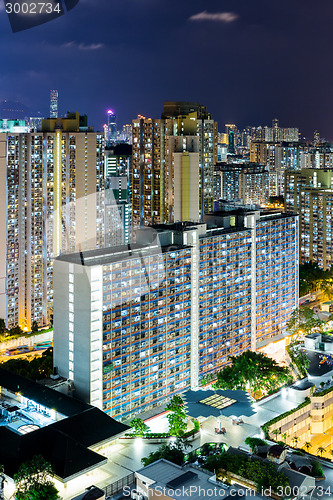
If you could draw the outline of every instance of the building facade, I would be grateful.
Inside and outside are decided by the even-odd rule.
[[[50,132],[19,134],[0,134],[0,183],[2,192],[0,198],[0,211],[2,215],[0,225],[0,280],[1,284],[0,297],[0,317],[4,318],[8,327],[19,325],[29,331],[34,320],[41,326],[49,324],[52,311],[53,289],[53,259],[61,253],[70,252],[99,247],[104,245],[104,196],[102,190],[104,186],[103,168],[104,142],[102,135],[94,133],[68,132],[58,129]]]
[[[50,118],[58,118],[58,90],[50,90]]]
[[[333,263],[333,169],[303,169],[299,171],[286,171],[285,176],[285,210],[288,212],[297,212],[300,217],[299,249],[300,253],[300,260],[302,263],[310,261],[317,263],[322,269],[330,269]]]
[[[213,188],[214,166],[217,160],[218,148],[218,139],[217,124],[205,108],[197,103],[167,102],[164,106],[162,118],[157,120],[143,117],[133,120],[133,172],[132,183],[133,227],[139,227],[145,225],[174,222],[185,213],[189,212],[191,219],[197,219],[204,214],[213,211]],[[191,171],[191,189],[196,191],[188,207],[188,202],[188,169]],[[194,208],[197,188],[199,191],[199,212],[195,217]],[[175,190],[178,191],[178,208],[174,207],[175,199]],[[179,196],[184,189],[183,200],[187,200],[183,203]],[[197,186],[197,177],[199,181]]]
[[[129,243],[132,235],[132,149],[130,145],[126,144],[121,144],[113,147],[105,149],[105,246],[117,246]]]
[[[267,167],[258,164],[244,163],[217,163],[215,167],[215,193],[218,194],[220,189],[220,196],[215,200],[222,199],[228,201],[234,200],[243,204],[252,204],[262,206],[267,205],[269,196],[269,172]]]
[[[175,393],[199,387],[203,378],[214,374],[228,363],[228,356],[237,355],[249,349],[256,350],[257,342],[268,343],[285,331],[290,314],[298,303],[298,216],[237,210],[206,216],[203,223],[181,223],[156,226],[155,233],[151,230],[138,232],[136,245],[60,256],[55,262],[54,361],[60,375],[73,380],[78,396],[118,418],[128,418],[154,407],[167,400]]]

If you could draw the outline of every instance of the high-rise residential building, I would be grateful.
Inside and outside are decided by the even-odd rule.
[[[239,209],[205,216],[202,223],[182,223],[163,225],[139,231],[134,245],[59,256],[55,262],[54,339],[54,362],[59,374],[74,381],[77,396],[118,418],[125,419],[152,408],[168,400],[173,394],[200,387],[201,381],[207,374],[214,374],[225,366],[230,355],[237,355],[249,349],[255,350],[284,334],[291,313],[298,303],[298,216]]]
[[[318,169],[333,169],[333,147],[329,144],[325,143],[313,147],[310,145],[306,145],[304,144],[299,153],[299,168],[305,169],[309,169],[313,168]]]
[[[228,154],[232,155],[236,153],[235,147],[237,142],[238,132],[236,125],[232,124],[226,124],[225,126],[227,137],[228,135]]]
[[[118,246],[130,243],[132,235],[131,226],[131,217],[132,213],[131,202],[129,195],[128,185],[128,181],[127,177],[110,176],[106,178],[105,183],[105,246]]]
[[[154,120],[149,118],[139,117],[133,121],[133,130],[132,134],[133,140],[132,171],[132,219],[133,227],[156,224],[164,221],[164,124],[163,120]]]
[[[278,119],[274,119],[272,123],[272,128],[265,127],[265,142],[279,142],[283,141],[292,142],[297,142],[299,139],[299,128],[280,128]]]
[[[284,196],[284,174],[285,170],[290,169],[298,170],[301,165],[303,152],[308,150],[308,145],[300,142],[274,142],[252,141],[250,148],[250,161],[253,162],[259,163],[268,167],[269,175],[269,192],[270,196]]]
[[[131,180],[132,162],[132,146],[128,144],[120,144],[113,146],[105,148],[105,177],[114,176],[124,176],[128,178],[129,187],[131,186],[132,178]]]
[[[58,90],[51,90],[50,93],[50,118],[58,118]]]
[[[38,132],[42,130],[42,123],[44,119],[44,118],[40,116],[35,116],[37,117],[30,117],[29,120],[29,124],[30,132]]]
[[[285,208],[287,212],[294,212],[299,214],[300,218],[300,228],[299,241],[300,261],[303,263],[309,261],[316,262],[323,269],[330,269],[333,264],[333,169],[314,169],[303,169],[299,171],[286,171],[285,176]]]
[[[0,317],[4,318],[8,327],[19,326],[30,331],[33,320],[41,326],[49,324],[53,298],[53,259],[61,253],[71,252],[103,246],[104,242],[104,139],[101,134],[91,132],[87,133],[79,131],[79,118],[77,113],[77,120],[57,119],[44,121],[44,132],[32,133],[16,133],[0,134],[0,183],[2,192],[0,198],[0,211],[2,215],[0,223]]]
[[[196,113],[178,119],[177,125],[174,119],[166,121],[165,145],[164,188],[165,198],[161,200],[164,204],[164,220],[168,222],[176,222],[185,220],[190,221],[198,221],[200,212],[200,170],[199,139],[196,134],[195,125]],[[179,129],[182,131],[182,135],[177,135]]]
[[[131,172],[132,168],[132,149],[130,145],[126,144],[120,144],[106,149],[105,150],[105,232],[106,236],[105,243],[106,246],[114,246],[126,244],[130,241],[131,237],[132,215],[132,188],[131,184],[132,178]]]
[[[133,121],[133,225],[138,226],[174,221],[184,217],[184,214],[192,220],[198,220],[199,216],[213,210],[213,182],[214,164],[217,160],[217,123],[212,120],[205,107],[196,103],[176,102],[166,102],[162,118],[157,120],[149,118],[140,117]],[[197,189],[199,189],[199,204],[197,213]],[[192,197],[188,194],[192,190]],[[190,171],[190,184],[188,177]]]
[[[199,164],[200,186],[199,196],[200,198],[200,216],[213,211],[213,191],[214,165],[217,161],[218,151],[218,123],[214,121],[211,114],[207,112],[207,107],[194,102],[165,102],[162,118],[180,119],[183,116],[183,124],[188,123],[189,119],[195,122],[195,117],[193,114],[190,118],[191,113],[196,113],[196,134],[199,139]],[[187,135],[187,129],[182,130],[178,128],[177,135]]]
[[[122,130],[120,134],[120,140],[128,144],[132,144],[132,124],[124,124]]]
[[[269,174],[268,167],[257,164],[247,163],[217,163],[215,167],[216,193],[218,196],[216,200],[222,199],[228,201],[236,201],[246,205],[250,204],[262,206],[267,205],[269,197]]]

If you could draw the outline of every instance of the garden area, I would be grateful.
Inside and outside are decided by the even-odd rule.
[[[184,400],[178,395],[174,395],[168,404],[165,409],[168,413],[166,417],[168,421],[168,432],[151,432],[150,428],[142,419],[138,418],[133,419],[129,424],[132,428],[129,433],[125,434],[125,438],[133,438],[156,439],[168,439],[173,437],[185,440],[192,437],[200,431],[200,426],[198,421],[194,419],[193,421],[188,422],[188,416],[186,406]]]
[[[192,464],[216,474],[217,480],[230,485],[233,480],[241,481],[250,488],[253,488],[260,492],[267,488],[272,487],[273,491],[277,491],[279,487],[283,488],[289,485],[289,480],[285,474],[278,472],[275,465],[236,450],[234,454],[226,443],[206,443],[199,448],[186,453],[184,445],[176,441],[176,442],[161,446],[158,450],[149,454],[149,456],[142,459],[143,466],[146,466],[160,459],[166,459],[178,465]]]
[[[288,368],[281,366],[274,360],[259,352],[247,351],[236,357],[232,356],[229,359],[231,363],[218,373],[215,383],[213,385],[214,389],[229,389],[233,390],[238,389],[249,392],[256,400],[273,393],[283,386],[289,384],[293,381],[292,376]]]

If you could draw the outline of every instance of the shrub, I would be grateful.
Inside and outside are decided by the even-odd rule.
[[[313,460],[312,462],[311,460],[312,470],[311,475],[314,477],[324,477],[324,473],[322,468],[318,461]]]

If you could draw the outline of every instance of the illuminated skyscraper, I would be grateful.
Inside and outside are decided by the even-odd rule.
[[[110,108],[107,112],[107,123],[104,127],[105,133],[105,139],[106,145],[111,145],[117,142],[117,117],[111,109]]]
[[[51,90],[50,93],[50,118],[58,118],[58,90]]]
[[[19,325],[30,330],[33,321],[37,321],[40,326],[49,324],[53,295],[53,258],[61,253],[97,248],[104,245],[104,201],[102,193],[104,182],[104,137],[100,134],[91,132],[87,133],[79,131],[79,118],[77,113],[77,120],[61,119],[62,127],[54,129],[53,124],[61,125],[55,120],[45,120],[44,132],[0,134],[0,212],[2,216],[0,220],[0,317],[5,318],[8,327]]]

